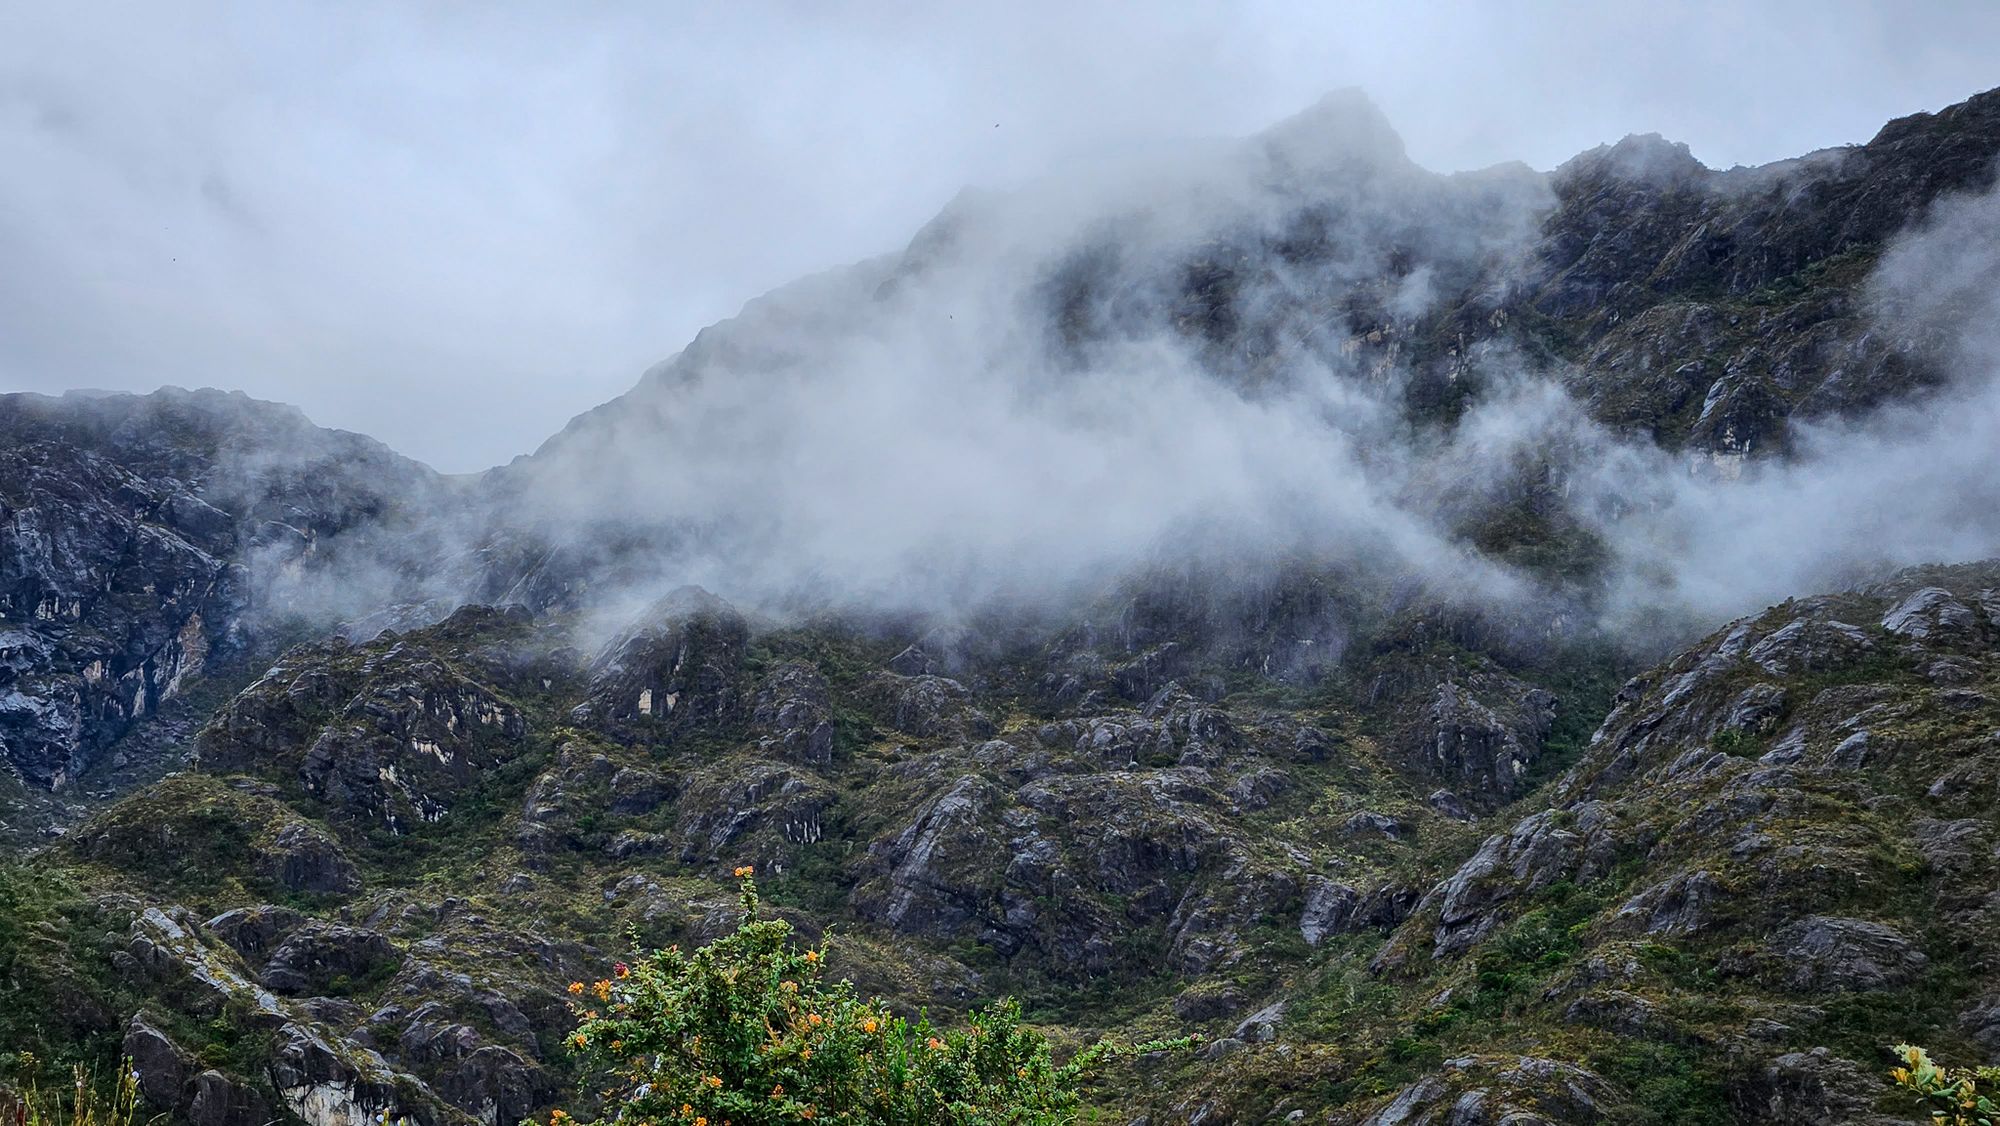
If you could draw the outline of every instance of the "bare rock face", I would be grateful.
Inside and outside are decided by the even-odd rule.
[[[622,738],[662,741],[695,731],[724,731],[747,720],[753,703],[744,665],[750,631],[746,620],[725,602],[697,588],[684,588],[665,597],[639,618],[638,624],[607,644],[591,665],[587,699],[572,712],[572,719],[599,727]]]
[[[279,906],[266,905],[257,907],[238,908],[209,919],[204,925],[205,929],[226,943],[249,963],[262,964],[277,950],[280,942],[306,922],[306,916],[295,910]]]
[[[1447,1060],[1439,1073],[1407,1086],[1361,1122],[1366,1126],[1402,1126],[1407,1123],[1438,1123],[1453,1126],[1537,1126],[1605,1121],[1623,1102],[1615,1088],[1589,1070],[1559,1061],[1530,1057],[1463,1057]]]
[[[1399,740],[1412,767],[1448,785],[1454,793],[1487,807],[1507,801],[1527,787],[1527,773],[1538,757],[1553,722],[1557,700],[1553,693],[1504,677],[1486,674],[1456,682],[1448,679],[1436,685],[1422,711],[1407,724]]]
[[[1889,926],[1857,919],[1813,916],[1796,921],[1772,937],[1770,952],[1787,987],[1818,992],[1877,989],[1909,982],[1924,970],[1929,960],[1902,934]]]
[[[0,751],[29,782],[58,789],[74,780],[102,748],[198,676],[211,646],[219,642],[237,598],[227,560],[233,543],[231,522],[200,519],[209,509],[174,483],[150,481],[103,457],[52,442],[0,452],[0,526],[0,703]],[[176,511],[193,519],[179,526],[171,521]],[[19,409],[18,400],[9,396],[0,409]]]
[[[1689,873],[1679,873],[1641,892],[1619,908],[1617,918],[1640,926],[1646,934],[1667,935],[1698,935],[1713,926],[1718,907],[1731,896],[1722,879],[1710,872],[1702,870]]]
[[[1553,812],[1545,812],[1521,821],[1507,834],[1488,838],[1468,861],[1426,898],[1436,904],[1438,923],[1433,943],[1441,955],[1463,951],[1494,930],[1502,920],[1503,903],[1573,876],[1583,863],[1585,836],[1569,827]]]
[[[1904,1120],[1873,1113],[1883,1085],[1872,1069],[1838,1056],[1821,1046],[1807,1051],[1787,1053],[1771,1060],[1757,1075],[1740,1084],[1733,1093],[1735,1110],[1749,1118],[1792,1126],[1836,1122],[1884,1126]]]
[[[422,641],[421,633],[407,639],[386,635],[357,648],[335,641],[293,652],[237,697],[198,738],[198,757],[205,770],[291,777],[317,799],[360,818],[376,821],[395,831],[442,820],[465,792],[476,787],[486,772],[522,751],[526,720],[494,687]],[[339,876],[316,865],[302,841],[288,876],[301,886],[339,883]]]
[[[285,937],[265,963],[261,976],[264,986],[286,996],[327,992],[335,983],[386,975],[400,959],[400,955],[384,935],[362,928],[315,922],[302,925]]]
[[[193,1080],[193,1094],[187,1101],[184,1114],[196,1126],[262,1126],[270,1121],[273,1111],[270,1101],[256,1087],[211,1068],[199,1074]]]
[[[763,734],[759,742],[770,754],[809,766],[831,765],[835,748],[835,731],[827,682],[815,668],[795,662],[779,666],[759,685],[751,720]]]
[[[463,904],[448,903],[383,915],[378,922],[429,929],[444,920],[461,924],[453,942],[435,934],[402,950],[384,931],[304,918],[287,908],[265,907],[228,912],[203,925],[180,913],[147,909],[131,925],[127,984],[150,983],[186,1014],[209,1021],[233,1013],[269,1042],[267,1066],[250,1076],[202,1066],[147,1013],[136,1014],[126,1025],[125,1046],[149,1103],[193,1121],[253,1126],[287,1115],[326,1126],[405,1117],[428,1126],[507,1126],[548,1103],[558,1086],[541,1064],[537,1034],[558,1013],[547,978],[533,984],[501,976],[506,993],[449,966],[475,950],[508,965],[543,958],[552,970],[565,969],[575,953],[522,943],[463,914]],[[378,998],[367,1007],[341,995],[348,989]],[[533,1020],[512,999],[516,995],[537,1011]],[[493,982],[491,963],[481,976]]]
[[[154,1019],[142,1012],[133,1016],[127,1026],[121,1050],[131,1062],[132,1069],[139,1077],[140,1088],[147,1101],[157,1107],[179,1109],[184,1099],[184,1087],[191,1074],[192,1061],[167,1035],[155,1026]]]
[[[991,719],[971,703],[968,689],[956,680],[928,674],[906,677],[890,673],[881,673],[870,683],[869,696],[876,701],[887,722],[895,729],[918,739],[978,740],[990,737],[995,732]]]
[[[437,475],[363,437],[315,428],[291,408],[212,391],[164,390],[150,396],[0,395],[0,758],[33,785],[59,789],[72,783],[117,739],[240,645],[240,622],[254,595],[242,557],[259,550],[272,560],[312,553],[316,544],[379,516],[389,496],[413,501],[438,494]]]
[[[1892,633],[1914,640],[1964,638],[1977,628],[1977,619],[1973,610],[1946,591],[1935,587],[1926,587],[1908,595],[1882,616],[1881,626]]]
[[[293,823],[280,829],[258,861],[262,875],[293,891],[314,894],[336,895],[357,890],[362,883],[357,867],[330,834],[309,824]]]
[[[824,782],[798,769],[770,763],[750,762],[737,769],[710,770],[691,780],[679,803],[674,829],[683,863],[722,867],[734,860],[748,860],[767,865],[778,863],[798,846],[816,844],[821,840],[838,795]]]
[[[1007,863],[1004,839],[996,831],[993,814],[1004,798],[995,787],[974,776],[964,776],[923,808],[895,838],[875,846],[875,860],[889,870],[881,900],[868,909],[886,925],[908,933],[948,936],[984,920],[996,907],[997,891],[989,881]]]

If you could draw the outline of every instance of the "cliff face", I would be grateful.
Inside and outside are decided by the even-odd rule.
[[[1575,439],[1711,481],[1787,459],[1803,426],[1926,402],[1964,377],[1954,335],[1895,312],[1879,263],[1950,194],[1986,190],[2000,149],[2000,93],[1890,124],[1868,145],[1719,173],[1659,138],[1627,138],[1542,176],[1521,168],[1447,177],[1417,169],[1366,104],[1341,96],[1217,158],[1177,194],[1092,201],[1058,224],[1016,200],[962,199],[900,254],[773,294],[514,464],[461,483],[281,408],[215,392],[0,401],[0,822],[39,851],[0,867],[0,964],[21,984],[0,1036],[46,1056],[130,1054],[158,1108],[198,1124],[514,1121],[542,1112],[569,1079],[559,986],[642,942],[697,942],[734,923],[725,872],[753,862],[778,908],[811,935],[835,924],[841,969],[907,1007],[1019,994],[1036,1020],[1080,1035],[1203,1032],[1211,1043],[1105,1093],[1125,1122],[1869,1122],[1881,1097],[1879,1046],[1908,1037],[1968,1059],[1999,1053],[2000,577],[1991,564],[1917,569],[1773,606],[1653,664],[1663,629],[1621,636],[1607,607],[1640,561],[1615,557],[1606,530],[1647,498],[1588,486],[1615,464]],[[965,494],[949,440],[883,462],[906,492],[870,509],[864,476],[826,494],[800,484],[843,473],[892,393],[840,414],[770,412],[790,395],[818,408],[878,385],[841,381],[915,355],[891,391],[976,404],[1000,385],[1012,420],[1045,404],[1097,408],[1035,439],[1142,412],[1148,388],[1242,416],[1278,445],[1304,402],[1343,457],[1308,463],[1273,511],[1314,535],[1231,540],[1184,552],[1104,552],[1117,504],[1003,536],[878,546],[900,504],[926,529],[963,508],[992,523],[1019,497]],[[1111,498],[1200,489],[1205,478],[1091,431]],[[991,582],[939,613],[932,579],[994,542],[1016,563],[974,577],[1064,566],[1058,593]],[[1565,442],[1506,439],[1496,407],[1560,386],[1582,418]],[[845,567],[933,600],[815,598],[809,579]],[[1370,524],[1326,519],[1317,485],[1350,466]],[[756,607],[665,581],[692,572],[753,591]],[[1131,531],[1197,540],[1209,506]],[[829,447],[811,434],[852,422],[862,439]]]
[[[442,489],[437,476],[366,438],[316,429],[294,410],[215,392],[164,391],[151,396],[0,396],[0,659],[0,756],[30,785],[63,790],[99,760],[104,749],[191,684],[212,661],[225,661],[246,642],[241,622],[255,582],[249,569],[299,567],[326,540],[360,525],[391,520],[398,506],[425,504]]]

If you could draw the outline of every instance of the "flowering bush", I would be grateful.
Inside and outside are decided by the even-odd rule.
[[[1993,1084],[2000,1083],[2000,1068],[1957,1069],[1947,1070],[1934,1063],[1923,1048],[1902,1043],[1892,1049],[1904,1064],[1891,1070],[1890,1079],[1902,1090],[1916,1097],[1933,1122],[1951,1126],[1995,1126],[2000,1123],[2000,1105],[1979,1088],[1985,1082],[1990,1093]]]
[[[913,1022],[890,1014],[879,1001],[858,998],[850,982],[824,980],[825,950],[795,947],[787,922],[759,919],[756,886],[748,868],[739,870],[744,920],[737,931],[687,955],[674,947],[614,968],[610,977],[568,986],[581,1021],[568,1043],[603,1078],[593,1087],[607,1098],[605,1120],[640,1126],[759,1126],[805,1122],[902,1126],[1042,1126],[1075,1121],[1080,1086],[1100,1064],[1123,1052],[1182,1046],[1185,1040],[1122,1048],[1101,1041],[1057,1065],[1045,1037],[1021,1026],[1018,1005],[1004,1000],[970,1016],[965,1031],[939,1029],[922,1016]],[[565,1111],[557,1110],[549,1126],[577,1126]]]

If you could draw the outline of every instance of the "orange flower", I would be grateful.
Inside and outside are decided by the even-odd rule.
[[[774,1099],[782,1097],[784,1089],[781,1083],[773,1086],[770,1097]]]
[[[802,1059],[810,1060],[812,1054],[812,1049],[808,1047],[802,1050]]]
[[[814,963],[818,961],[819,956],[817,952],[812,950],[806,950],[804,957],[805,961],[809,963]]]
[[[703,1078],[703,1082],[711,1088],[718,1088],[722,1085],[722,1081],[719,1076],[710,1075]]]
[[[567,987],[568,992],[572,995],[580,995],[583,991],[585,986],[580,982],[571,982]]]
[[[690,1104],[684,1103],[681,1109],[682,1116],[688,1116],[693,1113],[693,1109]]]
[[[620,979],[628,977],[630,973],[630,969],[628,965],[622,961],[614,964],[614,976]]]
[[[600,980],[594,984],[593,991],[600,1000],[609,1000],[612,990],[612,983],[608,980]]]
[[[587,1043],[587,1035],[580,1031],[571,1036],[571,1043],[578,1048],[584,1047]]]
[[[747,866],[740,866],[734,869],[734,876],[739,879],[752,876],[754,875],[754,866]]]
[[[810,1013],[808,1016],[808,1023],[816,1027],[822,1023],[822,1019],[820,1015],[816,1013]]]
[[[877,1021],[871,1017],[863,1021],[862,1026],[862,1030],[867,1033],[873,1033],[877,1031],[878,1025]]]
[[[931,1050],[939,1050],[944,1047],[944,1043],[936,1037],[929,1037],[926,1042],[927,1047]]]
[[[694,1121],[694,1126],[707,1126],[708,1122],[707,1118],[704,1116],[697,1116]]]

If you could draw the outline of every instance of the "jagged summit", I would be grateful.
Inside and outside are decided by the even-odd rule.
[[[1602,145],[1572,158],[1557,168],[1553,175],[1559,182],[1606,174],[1664,189],[1705,179],[1711,171],[1694,157],[1685,143],[1670,141],[1656,133],[1629,135],[1614,144]]]
[[[1404,142],[1385,114],[1360,88],[1348,88],[1329,92],[1311,106],[1256,135],[1255,142],[1273,163],[1298,176],[1325,175],[1358,169],[1395,170],[1410,167]]]

